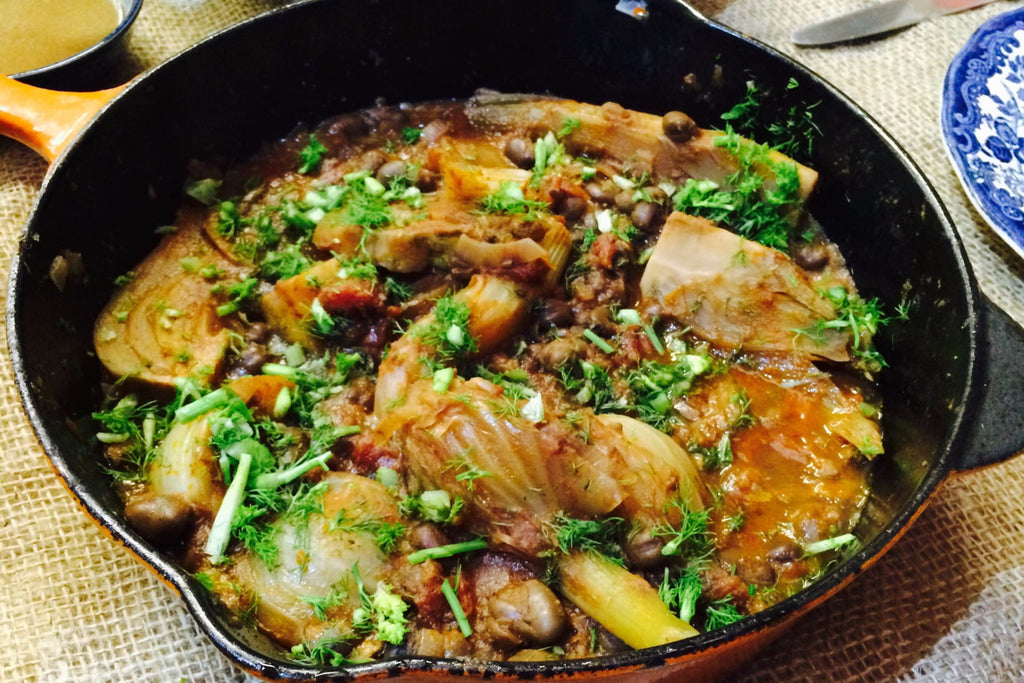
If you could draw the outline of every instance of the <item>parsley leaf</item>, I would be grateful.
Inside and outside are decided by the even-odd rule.
[[[748,137],[766,140],[772,147],[789,156],[811,156],[815,141],[823,134],[814,119],[814,111],[821,101],[810,104],[803,100],[793,102],[798,95],[799,83],[794,79],[790,79],[782,93],[760,86],[753,81],[748,81],[744,99],[720,117]]]
[[[241,228],[249,224],[249,220],[242,218],[235,203],[230,201],[224,201],[220,203],[217,217],[216,230],[219,235],[226,238],[234,237]]]
[[[404,142],[409,145],[415,144],[420,138],[422,134],[422,129],[411,127],[403,127],[401,132]]]
[[[707,471],[715,470],[719,470],[733,462],[733,454],[731,446],[730,432],[726,431],[715,446],[707,447],[703,447],[695,445],[689,448],[690,452],[698,455],[701,461],[702,468]]]
[[[315,134],[311,134],[308,143],[299,153],[299,157],[301,164],[298,169],[299,174],[307,174],[319,168],[323,158],[327,152],[326,147],[316,138]]]
[[[582,123],[579,119],[567,117],[563,119],[561,127],[555,136],[559,139],[565,138],[581,127]]]

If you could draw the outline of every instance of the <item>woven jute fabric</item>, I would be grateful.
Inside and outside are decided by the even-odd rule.
[[[777,646],[733,677],[740,681],[1024,681],[1024,511],[1024,457],[950,478],[896,546],[840,593],[797,623]],[[5,342],[0,353],[0,605],[0,681],[241,681],[246,679],[206,640],[173,592],[89,520],[58,481],[34,437],[16,392]],[[983,291],[1020,322],[1024,322],[1024,263],[989,229],[967,199],[953,171],[941,140],[938,119],[942,78],[951,59],[982,21],[1023,3],[1003,2],[921,24],[887,38],[828,49],[798,49],[788,42],[788,34],[798,25],[871,4],[874,0],[707,0],[694,3],[705,15],[789,53],[844,91],[882,124],[905,147],[937,189],[955,221]],[[149,68],[220,28],[283,3],[266,0],[147,0],[130,39],[132,65]],[[0,141],[0,272],[6,273],[46,169],[44,162],[14,142]]]

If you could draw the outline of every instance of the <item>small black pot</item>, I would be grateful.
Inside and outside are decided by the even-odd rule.
[[[108,34],[94,44],[79,52],[54,63],[11,75],[13,79],[39,87],[62,90],[83,91],[111,87],[122,82],[132,74],[126,73],[125,61],[127,42],[130,30],[141,9],[143,0],[114,0],[121,17],[117,26]]]
[[[244,23],[203,42],[126,87],[53,166],[22,239],[21,251],[12,268],[8,302],[9,343],[20,391],[37,435],[59,474],[91,515],[177,589],[211,640],[237,664],[262,676],[307,679],[374,677],[427,672],[512,678],[617,676],[630,680],[673,680],[716,676],[747,659],[795,618],[848,582],[896,540],[949,473],[999,461],[1024,447],[1022,395],[1024,332],[980,295],[949,216],[919,170],[869,116],[815,75],[769,48],[705,20],[681,1],[651,0],[645,21],[614,11],[614,0],[319,1],[292,6]],[[321,670],[291,664],[271,642],[230,625],[202,588],[173,561],[157,551],[128,527],[89,431],[75,426],[95,405],[99,367],[91,352],[92,323],[112,290],[112,278],[130,269],[157,243],[152,230],[173,220],[189,158],[244,158],[263,141],[283,136],[296,126],[371,105],[377,97],[391,102],[465,98],[480,86],[508,92],[548,93],[591,102],[615,101],[629,108],[659,113],[675,109],[688,112],[704,127],[720,126],[720,114],[742,99],[749,79],[769,90],[780,107],[811,105],[822,135],[806,162],[821,173],[810,209],[845,255],[864,296],[881,298],[889,311],[906,298],[910,320],[892,325],[876,340],[890,367],[882,375],[886,452],[874,468],[874,487],[858,530],[864,548],[812,587],[770,609],[729,627],[681,642],[599,659],[550,663],[474,663],[416,658]],[[82,254],[88,279],[60,293],[47,276],[51,260],[64,249]]]

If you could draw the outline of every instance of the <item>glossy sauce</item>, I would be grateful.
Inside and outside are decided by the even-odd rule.
[[[57,62],[84,50],[96,43],[116,28],[122,13],[112,0],[0,0],[0,73],[13,74],[31,70]]]
[[[718,561],[726,574],[733,575],[749,588],[751,611],[757,611],[794,593],[823,568],[821,556],[787,556],[787,550],[852,531],[869,490],[868,469],[863,459],[856,456],[856,449],[828,428],[840,406],[828,407],[811,387],[798,391],[785,389],[754,374],[733,369],[706,390],[712,403],[725,404],[725,398],[742,390],[750,400],[750,412],[758,416],[756,423],[737,432],[732,440],[733,462],[725,468],[705,475],[710,487],[721,491],[721,503],[712,510],[712,522],[718,546]],[[834,394],[831,402],[857,405],[861,394],[853,388]],[[730,529],[731,522],[738,517],[743,520],[738,529]]]

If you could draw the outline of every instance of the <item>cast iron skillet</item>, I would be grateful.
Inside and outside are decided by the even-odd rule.
[[[651,0],[645,22],[614,11],[614,0],[322,1],[280,9],[208,39],[127,86],[53,165],[12,266],[8,303],[9,345],[24,404],[42,445],[65,483],[93,517],[172,585],[218,648],[239,665],[264,677],[345,679],[419,673],[521,678],[617,674],[632,681],[712,676],[739,664],[805,611],[846,583],[898,538],[948,473],[1002,460],[1024,446],[1020,387],[1024,334],[1005,314],[981,298],[947,212],[914,164],[866,114],[810,72],[770,49],[709,22],[680,1]],[[321,671],[292,664],[266,639],[234,627],[195,581],[125,524],[121,505],[102,469],[87,417],[95,403],[99,368],[91,352],[92,322],[111,292],[113,277],[131,268],[157,242],[152,229],[172,221],[190,157],[240,159],[296,126],[371,105],[377,97],[392,102],[466,97],[478,88],[553,94],[598,103],[611,100],[644,112],[687,111],[706,128],[720,125],[719,114],[742,98],[748,79],[781,94],[790,78],[798,80],[802,107],[819,101],[814,116],[823,134],[808,162],[822,174],[810,208],[844,252],[864,295],[879,297],[890,309],[908,296],[911,318],[879,336],[878,346],[891,365],[882,378],[886,451],[874,470],[874,489],[857,532],[865,546],[818,583],[793,598],[732,626],[679,643],[599,659],[549,663],[475,663],[414,657]],[[59,293],[46,274],[54,256],[66,249],[83,254],[87,281]]]

